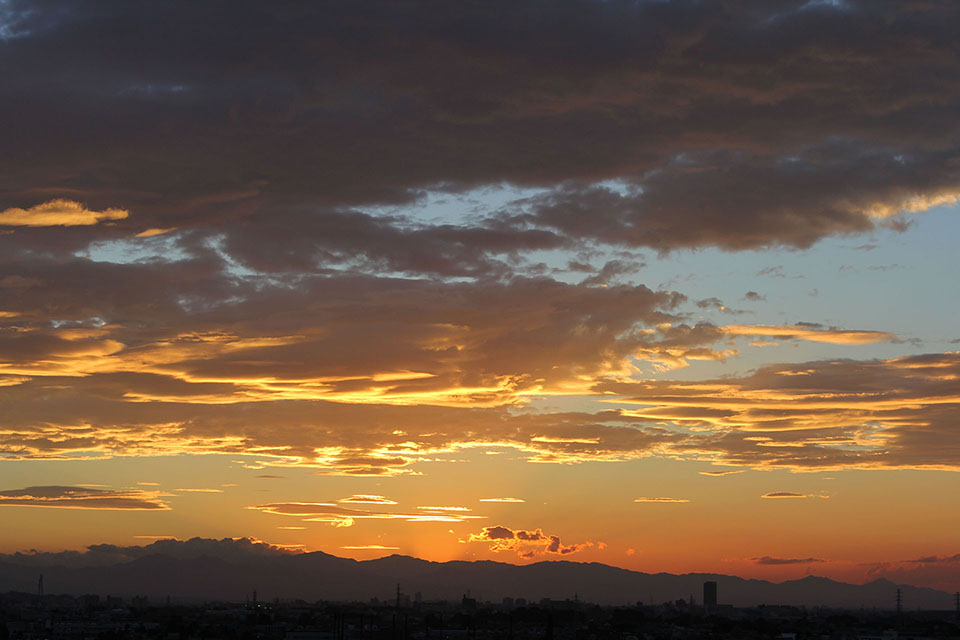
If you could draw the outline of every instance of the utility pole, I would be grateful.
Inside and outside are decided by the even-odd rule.
[[[896,592],[896,603],[897,617],[898,625],[902,625],[902,593],[899,587]]]
[[[38,593],[41,598],[44,596],[44,581],[43,574],[40,574],[38,584]]]

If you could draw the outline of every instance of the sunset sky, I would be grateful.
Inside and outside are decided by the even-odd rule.
[[[397,553],[429,559],[599,562],[647,572],[713,572],[780,580],[814,574],[857,583],[880,577],[953,591],[960,589],[960,78],[960,4],[952,0],[542,0],[305,2],[0,0],[0,551],[82,549],[91,544],[144,545],[158,538],[241,537],[361,559]]]

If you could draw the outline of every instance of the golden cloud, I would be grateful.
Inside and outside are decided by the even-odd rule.
[[[356,495],[356,494],[347,498],[343,498],[336,501],[340,503],[365,504],[396,505],[397,502],[381,495]]]
[[[109,490],[75,486],[35,486],[22,489],[0,491],[0,506],[8,506],[108,510],[169,510],[168,506],[160,500],[158,493],[138,490]]]
[[[499,525],[487,527],[483,527],[479,533],[469,535],[462,543],[473,542],[480,542],[489,543],[489,549],[494,552],[512,551],[522,558],[528,559],[541,555],[568,555],[592,546],[594,542],[587,542],[569,545],[563,545],[559,536],[543,533],[542,529],[537,529],[532,531],[520,529],[515,530]]]
[[[761,495],[761,498],[770,499],[796,499],[819,498],[827,498],[828,496],[821,495],[801,494],[802,493],[786,492],[781,491],[779,492],[772,492]]]
[[[755,468],[789,468],[796,471],[842,468],[901,468],[960,469],[960,456],[953,445],[953,417],[960,408],[960,354],[951,352],[869,361],[839,360],[766,366],[745,377],[695,381],[659,380],[640,383],[607,383],[596,386],[598,391],[627,396],[615,402],[643,406],[623,412],[634,417],[687,427],[700,432],[683,441],[664,446],[676,457],[709,461],[717,464]]]
[[[133,237],[140,238],[146,238],[153,237],[166,234],[177,229],[174,227],[169,228],[151,228],[138,233]]]
[[[703,471],[699,472],[700,475],[704,475],[708,476],[717,477],[743,473],[747,470],[741,469],[735,469],[737,470],[713,471]]]
[[[375,551],[382,550],[396,550],[400,547],[378,545],[380,544],[372,544],[370,545],[355,545],[341,546],[340,549],[351,550],[371,550]]]
[[[88,209],[80,203],[72,200],[56,199],[26,209],[18,208],[10,208],[0,211],[0,226],[15,226],[38,227],[61,226],[86,226],[95,225],[103,221],[121,220],[129,217],[129,212],[121,209],[106,209],[102,211],[96,211]]]
[[[472,519],[481,519],[485,516],[466,515],[462,513],[443,510],[432,512],[428,511],[415,513],[372,511],[342,507],[332,503],[306,502],[292,502],[288,503],[274,503],[248,507],[250,509],[272,514],[301,517],[307,522],[322,522],[338,527],[350,527],[359,519],[403,520],[407,522],[462,522]],[[387,503],[367,502],[363,504],[397,504],[392,502]]]
[[[797,324],[799,325],[728,325],[721,327],[725,334],[737,336],[762,336],[775,337],[783,339],[799,339],[832,344],[851,345],[858,345],[897,340],[897,335],[888,332],[868,330],[848,330],[836,328],[828,328],[811,325]],[[768,343],[751,343],[755,346],[768,346]]]

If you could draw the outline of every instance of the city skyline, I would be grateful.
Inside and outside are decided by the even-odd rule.
[[[815,575],[858,584],[878,579],[960,592],[960,291],[956,245],[960,232],[960,8],[953,2],[597,0],[446,2],[75,3],[64,0],[0,0],[0,271],[0,519],[0,553],[82,551],[92,545],[137,546],[164,539],[235,538],[365,560],[397,553],[433,561],[492,560],[522,565],[550,559],[595,562],[642,572],[727,574],[780,582]]]

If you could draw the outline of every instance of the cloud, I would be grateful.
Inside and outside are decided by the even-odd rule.
[[[225,243],[242,264],[282,270],[350,255],[351,245],[370,263],[437,273],[509,270],[509,261],[490,261],[485,254],[559,246],[584,238],[661,250],[710,245],[736,249],[774,245],[807,246],[828,235],[869,232],[898,212],[910,213],[953,200],[959,190],[953,139],[958,91],[941,80],[957,71],[949,36],[958,22],[957,9],[948,3],[830,5],[759,4],[617,3],[572,0],[561,5],[495,0],[466,11],[460,6],[429,2],[398,14],[387,0],[352,6],[303,8],[292,22],[285,7],[242,6],[226,16],[185,1],[169,6],[176,24],[219,24],[218,31],[174,32],[172,26],[146,20],[146,10],[114,0],[83,8],[55,0],[28,12],[4,46],[3,60],[29,61],[2,86],[0,120],[18,122],[18,134],[7,140],[1,174],[7,199],[59,192],[99,202],[127,202],[140,219],[122,232],[172,228],[209,231],[227,219]],[[349,217],[364,206],[409,204],[437,184],[450,193],[503,184],[537,187],[546,193],[483,215],[476,225],[433,224],[417,230],[399,216]],[[140,33],[137,43],[117,43],[109,52],[98,33]],[[157,55],[175,35],[181,44],[175,56]],[[298,234],[320,207],[332,214]],[[70,65],[92,70],[82,78],[61,72]],[[248,42],[260,52],[253,61],[236,43]],[[518,16],[510,30],[500,22],[505,13]]]
[[[960,554],[952,555],[934,555],[902,561],[872,563],[866,565],[865,579],[870,580],[884,578],[899,584],[914,584],[927,586],[951,593],[960,592]]]
[[[521,529],[515,530],[499,525],[483,528],[479,533],[473,534],[460,542],[482,542],[489,543],[490,550],[494,552],[512,551],[522,558],[528,559],[541,555],[570,555],[595,544],[590,542],[568,545],[563,545],[559,536],[542,533],[542,528],[531,531]]]
[[[347,498],[343,498],[336,501],[340,503],[365,504],[396,505],[397,502],[383,496],[377,495],[354,495]]]
[[[656,370],[661,371],[686,367],[691,360],[723,361],[737,354],[737,350],[731,349],[717,350],[709,346],[725,338],[723,328],[704,321],[693,326],[681,323],[662,322],[655,328],[644,329],[639,337],[639,344],[634,357],[653,364]]]
[[[689,503],[690,499],[666,497],[642,497],[642,498],[633,499],[635,503]]]
[[[239,538],[208,539],[196,537],[186,540],[179,540],[174,537],[164,537],[144,546],[122,546],[110,544],[91,544],[83,551],[43,552],[34,551],[0,554],[0,561],[14,564],[39,567],[48,566],[65,566],[71,568],[112,565],[126,563],[141,558],[159,555],[188,560],[205,557],[232,560],[261,556],[291,555],[300,551],[288,549],[249,537]]]
[[[400,548],[398,547],[388,546],[373,544],[371,545],[361,545],[341,546],[340,549],[351,550],[396,550]]]
[[[764,494],[760,497],[768,499],[792,499],[790,498],[799,499],[803,499],[813,497],[823,497],[821,496],[812,496],[807,494],[803,494],[790,492],[784,492],[772,492]]]
[[[776,566],[783,565],[811,564],[825,562],[822,559],[809,557],[810,558],[785,558],[764,556],[750,559],[757,565],[772,565]]]
[[[169,510],[168,506],[158,498],[158,494],[139,490],[110,490],[85,487],[57,486],[34,486],[23,489],[0,491],[0,506],[18,506],[106,510]]]
[[[912,560],[906,561],[908,562],[918,564],[960,564],[960,553],[949,556],[927,556]]]
[[[623,396],[616,402],[638,406],[623,413],[642,419],[697,428],[701,433],[668,446],[673,454],[729,466],[758,469],[779,468],[803,471],[849,468],[868,469],[959,469],[960,459],[955,453],[952,417],[960,404],[955,382],[960,374],[960,353],[935,353],[878,360],[855,360],[843,359],[764,366],[745,376],[705,380],[652,380],[641,383],[610,382],[597,385],[596,390]]]
[[[482,498],[478,500],[481,502],[488,502],[511,503],[523,503],[526,501],[520,498],[506,497],[502,497],[498,498]]]
[[[163,235],[170,232],[176,229],[172,227],[170,228],[154,228],[148,229],[134,235],[134,237],[139,238],[146,238],[158,236]]]
[[[249,509],[277,515],[300,517],[307,522],[321,522],[336,527],[350,527],[359,519],[403,520],[407,522],[462,522],[473,519],[481,519],[485,516],[470,515],[456,510],[435,508],[411,513],[386,511],[373,511],[343,507],[333,503],[307,502],[290,502],[286,503],[273,503],[247,507]],[[365,501],[360,504],[392,505],[396,502]]]
[[[735,315],[742,314],[745,312],[728,308],[719,298],[713,297],[699,300],[695,303],[698,308],[706,310],[709,309],[720,311],[720,312]]]
[[[646,265],[642,262],[633,260],[626,261],[620,260],[609,260],[595,274],[583,280],[580,284],[606,286],[618,279],[618,276],[635,273],[640,270]],[[579,267],[577,265],[571,265],[571,267]],[[579,268],[573,270],[580,270]]]
[[[710,3],[486,2],[466,10],[458,3],[426,3],[398,13],[391,1],[303,8],[293,20],[282,6],[245,4],[226,14],[201,3],[172,2],[169,21],[148,20],[143,7],[112,0],[83,6],[52,0],[26,15],[0,51],[0,62],[19,69],[0,86],[0,121],[19,123],[0,155],[0,211],[12,227],[0,235],[0,407],[0,456],[11,459],[72,459],[130,455],[228,453],[258,467],[300,465],[324,475],[385,477],[419,472],[418,460],[471,447],[512,447],[532,462],[569,463],[661,456],[760,468],[957,468],[949,431],[956,395],[948,380],[955,366],[906,369],[893,361],[835,361],[763,367],[749,375],[704,381],[642,380],[645,374],[735,357],[730,337],[768,335],[846,345],[893,340],[887,332],[793,325],[684,325],[685,295],[625,283],[639,267],[637,249],[805,247],[831,236],[903,229],[913,213],[954,201],[958,192],[957,87],[943,84],[958,68],[952,45],[959,10],[945,3],[901,6],[872,2],[841,9],[822,2],[782,16],[782,4],[732,3],[721,11]],[[594,394],[627,398],[610,412],[518,412],[534,396]],[[543,252],[554,252],[586,281],[576,284],[555,280]],[[105,46],[105,33],[138,33],[137,40]],[[219,28],[181,33],[173,25],[214,23]],[[760,274],[787,277],[782,266]],[[504,30],[502,15],[519,16]]]
[[[766,296],[765,296],[754,291],[747,291],[743,298],[744,300],[754,302],[766,301]]]
[[[736,470],[712,471],[705,471],[697,472],[701,475],[716,477],[737,474],[747,472],[743,469],[734,469]]]
[[[888,332],[860,330],[849,330],[834,328],[823,328],[806,324],[779,326],[759,325],[728,325],[721,328],[728,335],[769,336],[783,339],[800,339],[833,344],[856,345],[897,340],[897,335]]]
[[[823,3],[782,15],[782,6],[734,3],[720,11],[709,3],[488,2],[469,8],[439,2],[396,12],[391,2],[303,9],[293,21],[282,7],[245,5],[225,16],[197,3],[173,2],[174,22],[144,21],[144,8],[110,0],[81,8],[53,0],[30,13],[1,53],[0,120],[19,123],[0,158],[0,218],[13,226],[0,236],[0,405],[0,457],[15,459],[99,458],[124,455],[229,453],[261,467],[303,465],[319,474],[380,477],[417,473],[419,460],[472,447],[512,447],[533,462],[567,463],[663,456],[755,468],[958,468],[949,428],[956,403],[954,357],[935,354],[937,366],[894,361],[831,361],[762,367],[751,374],[707,381],[641,379],[700,360],[722,362],[737,355],[730,338],[767,336],[849,346],[895,340],[886,332],[812,325],[684,325],[684,295],[625,283],[640,266],[637,249],[805,247],[833,235],[902,228],[915,212],[953,202],[960,188],[954,131],[960,92],[941,81],[958,69],[952,45],[959,10],[944,3],[908,7],[865,3],[840,10]],[[609,412],[519,412],[532,396],[595,394],[626,399]],[[545,250],[587,278],[577,285],[551,278]],[[141,34],[136,41],[105,50],[102,32]],[[217,32],[173,33],[174,24],[206,24],[214,19]],[[174,56],[156,57],[173,38],[180,44]],[[697,298],[704,308],[719,309],[719,298]],[[503,14],[523,16],[503,31]],[[788,277],[781,265],[759,275]]]
[[[18,208],[10,208],[0,211],[0,226],[50,227],[55,226],[84,226],[95,225],[103,221],[121,220],[127,218],[130,213],[120,209],[106,209],[102,211],[93,211],[76,201],[60,199],[55,199],[26,209]]]
[[[191,493],[221,493],[225,492],[221,489],[211,488],[178,488],[173,490],[176,491]]]
[[[466,284],[365,277],[317,278],[299,281],[296,292],[284,286],[224,285],[218,272],[182,264],[165,267],[141,264],[121,267],[81,263],[34,271],[48,286],[14,298],[16,304],[35,318],[17,332],[0,335],[8,359],[0,367],[0,373],[72,377],[119,374],[141,381],[126,397],[133,402],[157,401],[220,404],[231,402],[309,399],[402,404],[421,403],[468,405],[517,403],[519,394],[533,390],[570,389],[588,377],[630,371],[630,357],[641,341],[656,349],[654,342],[636,335],[637,326],[663,321],[683,297],[669,292],[654,292],[642,286],[584,287],[543,279],[517,279],[506,283]],[[123,313],[137,314],[145,303],[155,312],[139,330],[102,320]],[[310,293],[313,307],[290,326],[290,313],[299,313],[302,302],[297,292]],[[53,328],[36,310],[47,305],[59,323],[69,322],[77,328]],[[210,312],[202,323],[181,304],[190,299]],[[480,309],[515,308],[515,314],[494,314]],[[380,313],[383,304],[395,309],[387,318]]]

